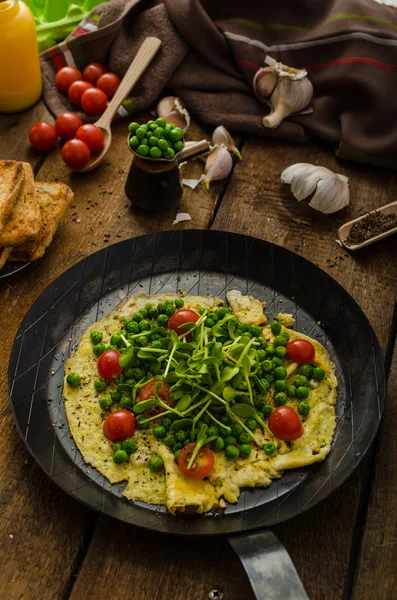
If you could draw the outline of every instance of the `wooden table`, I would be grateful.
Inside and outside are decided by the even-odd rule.
[[[35,120],[52,120],[42,103],[22,115],[0,117],[0,159],[30,160],[38,181],[63,181],[74,189],[75,199],[45,257],[12,277],[0,281],[0,329],[2,333],[0,448],[0,597],[9,600],[96,600],[109,598],[143,600],[205,600],[213,587],[223,590],[225,600],[252,600],[253,596],[240,563],[225,539],[181,539],[139,530],[93,512],[68,497],[47,478],[31,458],[20,439],[9,406],[7,390],[8,361],[14,337],[27,309],[47,285],[71,265],[106,245],[141,234],[173,228],[172,223],[178,210],[190,213],[192,220],[176,227],[220,229],[252,235],[280,244],[315,262],[341,283],[361,305],[374,327],[385,356],[389,387],[385,418],[373,450],[351,478],[319,506],[273,529],[290,554],[312,600],[396,598],[397,480],[397,362],[394,347],[396,335],[397,235],[352,255],[335,243],[337,229],[343,222],[396,199],[397,178],[394,172],[335,160],[331,148],[313,144],[301,147],[251,137],[238,139],[244,160],[236,164],[230,179],[212,185],[209,194],[200,187],[193,191],[186,187],[180,205],[162,213],[150,214],[131,208],[123,192],[131,157],[126,148],[126,121],[114,125],[114,140],[105,165],[90,174],[70,174],[57,149],[46,157],[28,147],[27,131]],[[351,206],[340,215],[324,216],[293,200],[288,188],[280,183],[280,172],[289,165],[301,161],[322,164],[350,178]],[[209,138],[212,129],[193,122],[188,139]],[[183,168],[184,177],[198,177],[202,171],[202,163],[194,160]]]

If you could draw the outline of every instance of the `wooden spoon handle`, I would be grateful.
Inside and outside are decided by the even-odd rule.
[[[96,123],[97,126],[102,127],[106,129],[110,124],[113,117],[121,103],[129,93],[146,69],[161,46],[161,40],[154,37],[148,37],[143,42],[129,68],[122,80],[116,92],[105,111]]]

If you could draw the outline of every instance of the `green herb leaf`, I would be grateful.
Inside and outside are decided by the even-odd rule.
[[[192,396],[189,394],[185,394],[184,396],[180,398],[175,407],[176,410],[183,413],[191,404],[193,400]]]
[[[243,403],[245,404],[236,404],[231,407],[231,411],[235,414],[243,418],[250,418],[255,417],[256,413],[255,409],[251,406],[247,404]]]
[[[224,382],[228,382],[229,381],[239,373],[239,368],[237,367],[232,367],[226,366],[223,371],[221,376],[221,380]]]
[[[157,405],[158,404],[157,400],[151,399],[150,399],[136,403],[133,409],[134,414],[141,414],[146,411],[145,410]]]
[[[193,421],[194,420],[185,418],[185,419],[178,420],[173,422],[169,430],[176,431],[183,429],[187,429],[191,427],[193,423]]]
[[[128,384],[124,384],[126,383],[117,385],[117,391],[123,392],[131,392],[133,391],[135,386]]]
[[[119,360],[119,364],[120,368],[124,370],[125,369],[132,365],[135,359],[136,355],[136,350],[133,346],[129,346],[124,353],[120,355]]]

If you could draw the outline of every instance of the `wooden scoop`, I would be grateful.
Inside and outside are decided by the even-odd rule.
[[[357,250],[384,238],[397,232],[397,226],[357,244],[352,245],[346,242],[349,236],[353,225],[358,222],[363,220],[369,213],[368,213],[346,223],[338,229],[338,235],[343,245],[348,249],[352,251]],[[375,210],[378,212],[387,215],[393,214],[397,216],[397,201],[395,201]]]
[[[104,135],[104,144],[101,152],[92,157],[85,167],[75,171],[82,172],[87,172],[97,167],[104,158],[111,144],[111,122],[119,106],[129,93],[146,69],[161,46],[161,40],[154,37],[148,37],[142,44],[138,51],[127,72],[123,78],[116,92],[105,111],[98,120],[95,125],[101,129]]]

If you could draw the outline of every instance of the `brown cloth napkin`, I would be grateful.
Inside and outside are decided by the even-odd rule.
[[[170,91],[181,98],[192,114],[207,123],[224,125],[231,130],[302,143],[314,136],[331,144],[339,157],[392,168],[397,167],[397,14],[372,0],[285,0],[275,3],[267,0],[165,0],[162,4],[148,0],[113,0],[97,7],[65,41],[41,55],[45,100],[49,108],[56,116],[67,110],[76,110],[57,89],[54,81],[57,70],[66,64],[83,68],[90,61],[103,62],[122,77],[146,36],[156,36],[162,40],[162,46],[157,56],[117,113],[122,116],[147,108],[157,99]],[[291,116],[276,129],[266,129],[261,122],[268,109],[255,98],[251,87],[255,73],[268,55],[290,66],[305,68],[314,87],[313,114]]]

